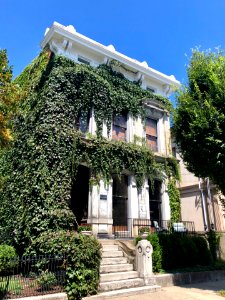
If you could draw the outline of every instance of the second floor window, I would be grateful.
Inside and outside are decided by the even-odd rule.
[[[116,140],[125,141],[126,141],[127,123],[127,114],[122,114],[118,115],[115,115],[113,118],[112,135],[112,139]]]
[[[148,146],[155,152],[159,151],[158,150],[157,143],[158,143],[157,138],[157,120],[152,119],[150,118],[146,118],[146,141]]]
[[[82,133],[86,133],[88,131],[89,127],[90,114],[89,112],[86,116],[79,114],[78,115],[75,121],[75,129],[81,131]]]

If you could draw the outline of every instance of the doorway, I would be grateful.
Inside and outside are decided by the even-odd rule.
[[[76,221],[79,225],[87,223],[88,213],[88,206],[89,190],[89,186],[90,170],[89,168],[79,164],[77,173],[76,178],[73,183],[71,193],[71,201],[70,206],[76,218]]]
[[[112,212],[113,220],[113,225],[116,226],[127,226],[127,216],[128,188],[128,177],[125,175],[117,176],[119,175],[112,175],[113,183],[113,214]]]
[[[161,221],[161,181],[158,180],[154,180],[153,185],[149,180],[149,198],[150,216],[150,220],[153,221],[157,221],[159,225]]]

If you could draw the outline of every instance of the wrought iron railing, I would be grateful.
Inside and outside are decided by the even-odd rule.
[[[42,295],[45,294],[62,292],[65,280],[66,273],[65,256],[61,255],[53,256],[46,255],[42,256],[24,256],[20,258],[14,258],[8,259],[4,258],[4,264],[7,259],[7,269],[1,271],[0,276],[0,299],[9,299],[23,297]],[[3,261],[0,260],[1,267],[3,265]]]
[[[174,222],[166,220],[156,220],[158,221],[147,219],[142,219],[136,218],[134,219],[128,218],[126,224],[122,225],[113,225],[113,234],[114,238],[133,238],[138,236],[144,233],[170,233],[174,232],[181,233],[192,234],[196,231],[195,230],[194,222],[188,221],[184,221]],[[118,224],[118,221],[116,221],[115,224]]]

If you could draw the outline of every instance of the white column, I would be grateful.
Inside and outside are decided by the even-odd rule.
[[[128,209],[127,213],[128,219],[131,218],[138,218],[138,194],[137,190],[136,181],[134,176],[128,176],[128,205],[127,209]]]
[[[162,181],[161,193],[162,197],[161,212],[162,220],[164,220],[169,221],[171,218],[170,205],[169,201],[169,197],[168,193],[167,186],[164,181],[163,183]]]
[[[129,142],[133,142],[133,134],[134,130],[133,125],[133,118],[131,114],[128,114],[127,119],[127,133],[126,140]]]
[[[139,218],[142,219],[149,219],[149,190],[148,181],[146,178],[143,186],[139,192],[138,194],[139,206]]]
[[[89,194],[89,204],[88,223],[92,224],[92,230],[94,234],[100,234],[98,233],[107,234],[112,234],[112,222],[113,224],[112,215],[112,182],[110,182],[107,186],[105,185],[103,180],[100,180],[99,186],[97,185],[93,186],[92,189]]]
[[[89,134],[90,132],[93,136],[94,135],[96,134],[97,126],[95,121],[94,110],[92,107],[91,111],[89,123]]]

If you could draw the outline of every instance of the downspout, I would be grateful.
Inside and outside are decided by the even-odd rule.
[[[203,190],[202,183],[202,178],[199,178],[199,188],[201,195],[202,204],[203,212],[204,230],[207,231],[208,231],[209,227],[208,226],[207,213],[206,206],[206,202]]]
[[[210,187],[210,181],[208,177],[207,179],[207,189],[209,201],[209,203],[211,206],[212,211],[210,211],[211,220],[210,229],[212,230],[216,230],[217,228],[215,220],[215,213],[214,204],[212,200],[212,197]]]

